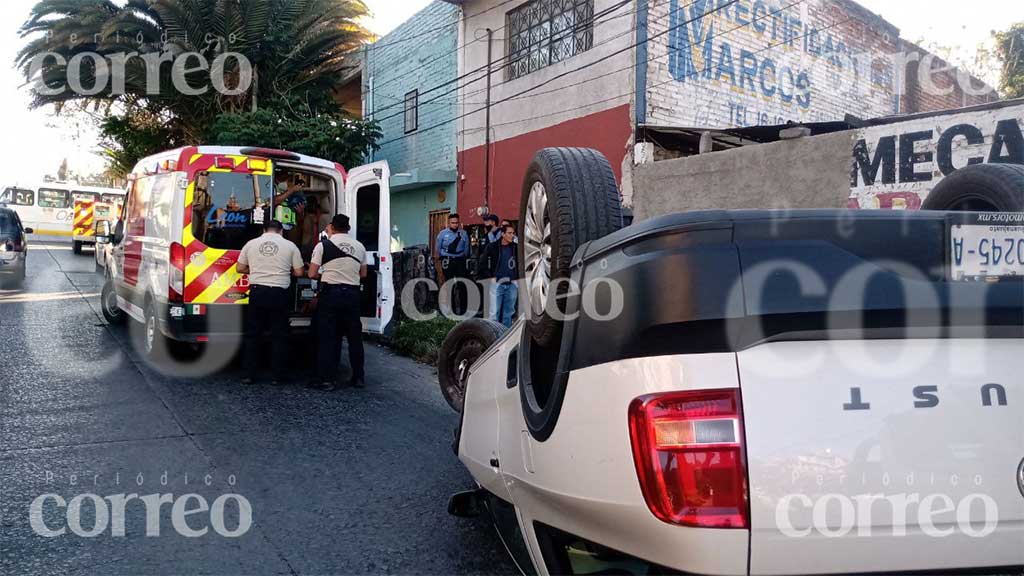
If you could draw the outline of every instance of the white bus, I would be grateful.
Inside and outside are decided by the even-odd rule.
[[[5,187],[0,194],[0,205],[5,205],[18,213],[25,226],[33,228],[36,234],[43,235],[72,237],[75,215],[75,200],[85,200],[121,207],[126,193],[123,189],[82,186],[72,183],[45,183],[37,185]]]

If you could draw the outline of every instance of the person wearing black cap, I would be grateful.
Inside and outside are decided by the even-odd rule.
[[[319,383],[313,387],[323,391],[334,390],[342,341],[347,337],[352,374],[349,387],[365,388],[364,353],[362,334],[360,284],[367,275],[366,249],[359,241],[349,235],[351,229],[349,216],[340,214],[335,216],[327,229],[328,237],[322,240],[314,249],[308,277],[321,280],[317,311],[318,331],[318,353]]]
[[[250,293],[246,319],[244,360],[247,372],[244,383],[251,384],[255,381],[259,365],[259,345],[264,332],[269,328],[272,338],[272,357],[273,383],[278,383],[284,378],[287,368],[289,309],[288,291],[293,276],[301,278],[306,270],[298,247],[282,236],[283,226],[281,222],[274,220],[265,225],[265,234],[248,242],[243,248],[238,259],[237,271],[249,276]]]

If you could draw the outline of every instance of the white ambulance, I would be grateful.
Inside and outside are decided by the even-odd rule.
[[[264,222],[278,209],[274,194],[278,187],[300,185],[307,204],[295,238],[308,259],[311,248],[332,216],[341,212],[353,219],[353,233],[367,248],[370,272],[362,287],[364,330],[381,334],[391,321],[395,299],[390,252],[389,168],[385,161],[348,171],[334,162],[274,149],[200,146],[173,150],[142,160],[131,173],[127,199],[113,236],[101,240],[113,243],[102,300],[104,316],[114,324],[130,317],[145,326],[144,351],[149,355],[165,347],[165,340],[190,343],[239,338],[249,291],[247,276],[236,271],[239,252],[248,241],[262,234]],[[294,330],[309,330],[315,309],[315,282],[301,278],[291,287],[294,307],[290,322]]]

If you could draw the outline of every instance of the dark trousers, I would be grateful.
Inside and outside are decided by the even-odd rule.
[[[246,320],[244,361],[249,377],[257,377],[260,366],[260,346],[264,334],[269,330],[272,340],[272,369],[274,378],[281,379],[286,375],[287,368],[289,319],[289,302],[287,289],[253,285],[250,290],[249,303]]]
[[[467,258],[442,258],[442,264],[446,282],[462,278],[468,278],[467,262]],[[452,313],[457,316],[461,316],[466,314],[468,306],[468,288],[465,282],[461,282],[453,286],[451,293],[452,302],[451,303]]]
[[[353,379],[364,379],[364,353],[361,316],[361,300],[359,286],[334,286],[324,285],[320,293],[317,311],[318,333],[318,353],[319,375],[322,381],[332,381],[336,379],[343,339],[348,339],[350,361]]]

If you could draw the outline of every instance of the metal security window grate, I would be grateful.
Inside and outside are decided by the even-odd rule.
[[[508,32],[508,55],[507,80],[515,79],[588,50],[593,46],[593,30],[594,0],[534,0],[506,13],[506,28]]]
[[[404,119],[404,130],[406,134],[416,131],[418,128],[418,89],[405,94]]]

